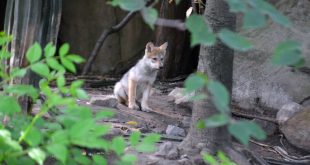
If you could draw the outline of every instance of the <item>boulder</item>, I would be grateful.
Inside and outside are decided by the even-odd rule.
[[[174,143],[170,142],[166,142],[162,144],[159,148],[158,152],[155,153],[156,156],[159,156],[165,158],[174,160],[178,158],[179,157],[179,153],[177,147]]]
[[[284,123],[286,121],[292,117],[298,112],[302,110],[302,106],[301,105],[294,102],[290,102],[292,103],[288,103],[282,106],[281,108],[277,113],[276,119],[277,121],[280,125]]]
[[[310,109],[305,109],[307,110],[300,111],[296,113],[293,117],[284,122],[282,126],[280,126],[280,129],[283,133],[289,142],[293,145],[308,152],[310,152]]]
[[[166,134],[168,135],[175,136],[180,136],[185,137],[186,133],[185,135],[185,130],[182,128],[176,126],[170,125],[168,125],[166,130]]]
[[[241,31],[241,34],[249,38],[255,47],[252,51],[246,52],[236,52],[234,60],[233,87],[232,97],[234,102],[239,106],[246,109],[266,108],[277,111],[285,104],[289,102],[294,102],[299,103],[306,98],[309,97],[310,91],[310,74],[299,70],[295,71],[289,67],[282,67],[273,65],[270,61],[273,52],[278,43],[287,39],[300,41],[302,49],[302,53],[305,59],[305,67],[310,69],[310,34],[309,36],[310,16],[309,12],[310,5],[310,1],[306,0],[293,1],[289,0],[275,2],[275,6],[291,20],[293,24],[294,30],[290,30],[289,28],[285,28],[273,22],[268,22],[267,27],[254,30]]]
[[[91,98],[90,103],[90,104],[100,106],[106,107],[110,107],[113,108],[117,106],[118,102],[116,98],[112,95],[101,95],[103,96],[93,97]]]

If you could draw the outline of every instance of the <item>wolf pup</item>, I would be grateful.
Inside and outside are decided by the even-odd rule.
[[[139,60],[137,64],[130,69],[122,78],[120,81],[115,84],[114,90],[114,94],[117,98],[118,102],[127,105],[131,109],[139,110],[137,102],[141,102],[141,110],[147,112],[152,110],[148,105],[148,98],[150,94],[151,87],[155,80],[159,69],[163,68],[163,59],[165,55],[168,44],[167,42],[158,47],[154,46],[153,42],[149,42],[146,46],[145,53],[142,59]]]

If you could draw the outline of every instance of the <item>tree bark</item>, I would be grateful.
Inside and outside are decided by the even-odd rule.
[[[195,148],[198,143],[205,143],[207,148],[211,153],[215,153],[219,150],[226,151],[227,154],[236,156],[237,154],[231,148],[231,138],[229,133],[227,127],[209,128],[201,130],[197,128],[196,124],[199,120],[203,120],[213,115],[218,113],[209,96],[208,99],[198,101],[194,102],[192,118],[192,123],[188,134],[184,141],[180,145],[181,149],[191,148]],[[233,60],[234,51],[226,46],[222,42],[218,41],[215,45],[211,46],[201,46],[199,57],[198,70],[199,71],[205,74],[207,74],[210,80],[216,80],[222,82],[231,94],[232,88]],[[236,19],[235,15],[229,12],[229,8],[224,0],[207,0],[206,4],[206,8],[204,14],[210,27],[216,32],[225,27],[233,30],[235,29]],[[208,93],[206,89],[203,89],[200,92]]]
[[[186,31],[178,30],[174,28],[170,28],[166,26],[158,26],[156,30],[156,44],[159,45],[165,42],[169,42],[168,43],[167,53],[165,59],[164,67],[159,76],[164,79],[171,78],[177,76],[192,73],[196,69],[197,65],[199,48],[197,47],[191,49],[189,45],[190,39],[190,34]],[[181,1],[178,5],[171,3],[168,1],[161,1],[159,5],[160,5],[159,10],[159,18],[168,19],[172,19],[184,21],[186,17],[186,11],[191,5],[191,1]]]

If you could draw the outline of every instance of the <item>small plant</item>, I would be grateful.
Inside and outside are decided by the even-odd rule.
[[[211,165],[237,165],[237,164],[231,161],[223,152],[219,151],[216,156],[213,156],[209,154],[205,153],[202,154],[203,160],[207,163]]]
[[[54,157],[59,164],[98,164],[102,165],[107,164],[107,155],[98,154],[92,156],[88,156],[85,151],[92,149],[99,150],[106,154],[113,152],[119,157],[116,163],[123,164],[134,164],[137,158],[133,155],[124,152],[127,145],[123,137],[115,137],[110,141],[102,137],[110,131],[111,126],[107,124],[98,124],[99,121],[113,116],[113,112],[108,109],[103,109],[94,115],[90,107],[78,105],[76,99],[88,99],[87,93],[82,89],[83,81],[79,80],[74,81],[70,84],[66,84],[65,73],[68,71],[75,73],[76,71],[75,64],[83,63],[84,59],[77,55],[69,53],[69,44],[63,44],[56,55],[57,51],[55,46],[50,43],[42,49],[40,45],[36,43],[29,48],[26,54],[26,58],[29,65],[23,68],[9,68],[3,63],[11,57],[11,53],[7,51],[7,47],[13,36],[8,36],[1,32],[0,35],[0,75],[1,79],[0,86],[0,115],[1,119],[10,118],[6,123],[1,123],[0,134],[0,164],[21,164],[25,165],[38,164],[43,164],[47,157]],[[155,147],[153,144],[160,140],[160,135],[151,134],[142,139],[139,132],[134,132],[130,137],[130,144],[138,151],[147,152],[154,151]],[[38,89],[29,84],[12,84],[12,79],[24,77],[29,70],[41,76]],[[23,114],[18,100],[22,97],[28,97],[34,104],[39,105],[39,110],[34,116],[30,114]],[[58,115],[48,115],[49,112],[53,112]],[[56,87],[52,88],[51,85],[55,81]],[[44,96],[45,100],[39,99],[40,95]]]

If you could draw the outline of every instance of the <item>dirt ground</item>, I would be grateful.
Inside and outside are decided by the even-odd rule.
[[[116,114],[114,118],[103,121],[101,123],[112,123],[113,129],[111,136],[122,135],[126,137],[134,130],[139,130],[145,134],[153,132],[158,133],[162,135],[162,139],[158,146],[166,142],[171,142],[176,145],[180,143],[185,137],[165,135],[168,124],[182,128],[187,132],[189,128],[189,124],[191,115],[191,104],[176,105],[173,98],[167,94],[176,87],[182,87],[184,78],[163,82],[156,82],[155,87],[156,91],[149,100],[149,104],[153,111],[149,113],[131,110],[122,105],[116,104],[115,99],[112,98],[114,79],[107,81],[96,81],[92,80],[86,82],[85,88],[91,98],[90,101],[79,101],[80,104],[91,106],[96,111],[100,110],[105,107],[112,108]],[[304,156],[310,154],[300,150],[291,145],[279,131],[278,126],[275,122],[275,112],[264,110],[247,110],[233,106],[232,112],[235,119],[239,119],[258,120],[261,125],[266,131],[268,135],[267,139],[263,141],[259,141],[252,139],[247,150],[251,151],[252,155],[263,159],[265,163],[273,165],[305,165],[309,163],[309,156]],[[138,156],[138,164],[154,164],[163,165],[182,164],[177,159],[173,160],[165,158],[159,157],[153,154],[148,154],[136,153]],[[239,146],[240,144],[234,140],[234,145]],[[135,152],[129,149],[128,149],[128,152]]]

